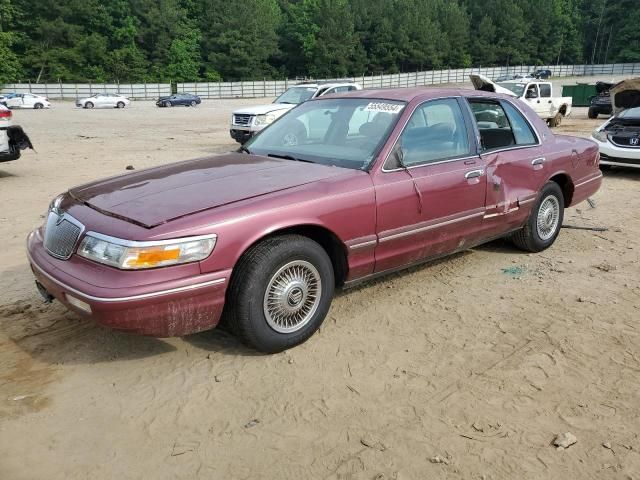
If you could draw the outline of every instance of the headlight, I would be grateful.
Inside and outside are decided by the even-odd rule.
[[[606,131],[597,129],[592,132],[592,136],[596,139],[601,142],[607,142],[607,135]]]
[[[260,126],[267,125],[273,122],[276,118],[276,116],[272,113],[268,113],[270,114],[261,115],[257,115],[255,123],[255,126]]]
[[[217,235],[208,235],[182,238],[171,240],[144,242],[129,241],[107,236],[89,231],[82,241],[76,253],[81,256],[91,260],[121,269],[134,270],[176,265],[203,260],[210,255],[216,243]]]

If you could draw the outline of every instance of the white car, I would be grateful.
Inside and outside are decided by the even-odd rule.
[[[18,108],[33,109],[51,108],[51,104],[48,98],[46,97],[30,93],[14,93],[6,95],[1,101],[2,104],[12,109]]]
[[[550,127],[554,127],[559,126],[563,118],[570,115],[572,106],[572,97],[558,97],[553,95],[553,86],[551,82],[525,78],[495,83],[484,75],[470,75],[470,79],[475,89],[480,90],[506,94],[520,98],[524,102],[535,111],[538,116],[547,122]]]
[[[230,132],[231,137],[241,144],[245,143],[254,135],[299,104],[316,97],[325,95],[345,93],[350,91],[363,89],[358,83],[350,82],[304,82],[289,88],[271,104],[250,107],[237,110],[232,113]]]
[[[117,94],[105,93],[98,93],[88,97],[76,100],[76,106],[79,107],[88,109],[97,108],[123,108],[130,104],[130,100],[126,97]]]
[[[613,109],[613,116],[593,132],[591,138],[598,144],[600,153],[600,165],[609,167],[613,165],[636,168],[640,168],[640,78],[636,78],[622,81],[615,85],[609,90]]]
[[[6,162],[20,158],[21,150],[28,148],[33,148],[29,139],[21,127],[12,124],[12,114],[11,110],[3,105],[0,105],[0,162]]]

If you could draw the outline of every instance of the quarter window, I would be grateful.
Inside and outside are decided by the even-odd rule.
[[[428,102],[417,108],[409,120],[400,138],[400,143],[403,153],[403,163],[407,166],[430,163],[460,157],[468,156],[470,152],[470,146],[462,112],[456,99],[442,99]]]

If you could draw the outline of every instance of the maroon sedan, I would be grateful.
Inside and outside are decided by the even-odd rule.
[[[28,236],[28,256],[40,290],[48,299],[56,298],[68,307],[113,328],[157,336],[176,336],[211,329],[223,318],[245,343],[263,352],[277,352],[303,342],[317,330],[328,312],[336,288],[507,236],[521,249],[537,253],[553,244],[560,230],[565,207],[577,204],[597,191],[601,183],[598,149],[592,141],[553,134],[532,110],[516,99],[481,91],[418,88],[360,91],[337,97],[322,97],[296,107],[235,153],[192,160],[119,176],[70,189],[52,202],[45,224]]]

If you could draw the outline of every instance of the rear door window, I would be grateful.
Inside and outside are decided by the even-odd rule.
[[[482,150],[488,151],[519,146],[535,145],[538,143],[534,132],[527,120],[513,105],[506,101],[501,102],[494,100],[474,99],[469,102],[480,135]]]
[[[547,83],[540,83],[539,86],[540,92],[540,96],[544,98],[550,98],[551,96],[551,84]]]
[[[531,145],[539,143],[532,128],[521,112],[508,102],[506,101],[502,103],[512,129],[517,145]]]

